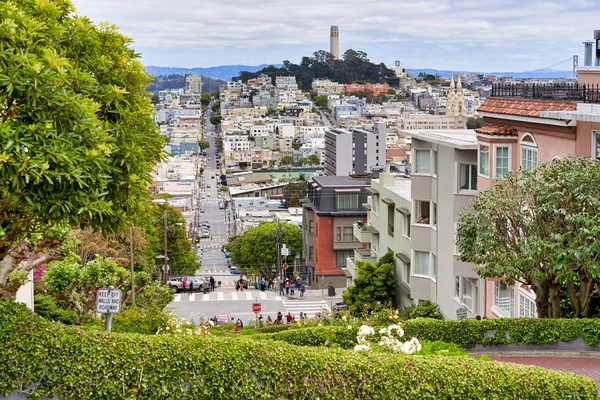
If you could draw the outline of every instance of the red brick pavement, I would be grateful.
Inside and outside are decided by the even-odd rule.
[[[595,381],[600,389],[600,359],[570,358],[545,358],[525,357],[519,358],[497,357],[493,357],[494,360],[499,361],[538,366],[550,369],[564,371],[568,371],[589,377]]]

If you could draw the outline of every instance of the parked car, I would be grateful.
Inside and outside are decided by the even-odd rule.
[[[201,277],[183,277],[181,278],[175,279],[168,281],[168,286],[176,293],[180,291],[184,290],[183,285],[183,280],[187,281],[186,282],[186,286],[185,290],[189,290],[189,286],[190,282],[193,282],[193,291],[201,291],[205,280]]]
[[[217,315],[211,319],[215,325],[224,325],[230,323],[234,323],[234,319],[232,317],[225,315]]]
[[[236,268],[232,267],[231,270],[231,274],[241,274],[241,270],[240,270]]]
[[[227,251],[225,253],[225,257],[228,258],[230,258],[231,257],[231,253]]]
[[[338,302],[333,305],[332,309],[336,311],[340,311],[341,310],[347,306],[344,302]]]
[[[199,238],[202,239],[206,238],[210,238],[210,233],[207,231],[203,231],[199,233]]]
[[[210,228],[210,223],[207,221],[200,221],[199,224],[199,226],[205,226],[209,228]]]

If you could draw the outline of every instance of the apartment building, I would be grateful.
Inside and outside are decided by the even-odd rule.
[[[484,288],[483,280],[478,277],[472,264],[461,262],[458,257],[455,234],[460,213],[466,211],[478,189],[477,168],[477,138],[474,130],[424,130],[411,132],[412,140],[412,162],[410,224],[411,258],[410,296],[414,301],[429,300],[439,304],[441,313],[447,318],[456,318],[458,309],[466,310],[467,316],[472,317],[483,312]]]
[[[186,92],[189,93],[201,93],[202,91],[202,81],[200,76],[196,74],[191,74],[186,76]]]
[[[344,271],[348,258],[353,256],[355,248],[362,245],[353,235],[353,223],[358,220],[366,223],[367,211],[363,206],[367,201],[368,194],[366,190],[368,184],[364,178],[354,178],[347,176],[313,176],[309,183],[307,197],[301,200],[303,208],[303,252],[306,263],[313,279],[318,275],[319,283],[327,285],[331,283],[337,287],[346,287],[346,279]]]
[[[347,95],[351,95],[357,92],[371,91],[376,96],[383,94],[387,94],[390,88],[387,83],[381,84],[366,83],[364,84],[352,83],[354,84],[346,84],[345,91]]]
[[[328,79],[314,79],[312,83],[312,89],[316,91],[318,95],[328,94],[345,93],[345,85],[337,82],[334,82]]]
[[[326,130],[325,137],[325,174],[333,176],[345,176],[355,174],[364,174],[369,173],[376,169],[383,169],[385,166],[385,154],[387,134],[385,124],[379,123],[375,127],[371,132],[360,129],[349,130],[330,128]]]
[[[397,119],[397,126],[400,131],[424,130],[428,129],[433,130],[460,129],[466,129],[466,116],[462,115],[454,116],[422,114],[414,114],[404,113],[399,117]]]
[[[353,235],[361,244],[347,261],[347,265],[344,271],[348,279],[349,286],[357,275],[357,261],[367,262],[375,264],[380,257],[391,250],[394,254],[394,272],[396,279],[396,306],[402,308],[407,307],[413,304],[410,287],[411,269],[411,180],[406,178],[398,177],[390,172],[390,163],[387,163],[385,172],[380,173],[378,179],[371,179],[371,186],[366,190],[371,194],[365,206],[368,210],[368,218],[366,224],[361,221],[353,222]]]

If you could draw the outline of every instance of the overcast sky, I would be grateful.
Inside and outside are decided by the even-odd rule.
[[[547,67],[578,53],[582,59],[583,40],[593,39],[593,29],[600,29],[600,0],[426,0],[295,0],[73,0],[78,12],[96,22],[108,21],[119,26],[122,32],[134,40],[134,48],[141,53],[144,64],[160,66],[203,67],[230,64],[258,65],[264,63],[278,63],[287,60],[298,63],[302,57],[320,49],[329,50],[329,25],[338,25],[340,32],[340,53],[350,48],[365,51],[373,62],[384,62],[391,67],[396,59],[409,68],[428,68],[453,70],[500,71],[521,71]]]

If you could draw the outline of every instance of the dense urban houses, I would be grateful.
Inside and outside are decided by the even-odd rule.
[[[313,176],[308,185],[308,196],[302,200],[303,212],[303,251],[306,262],[314,277],[318,274],[319,283],[327,285],[331,284],[338,287],[346,287],[346,277],[343,269],[347,264],[347,258],[354,256],[354,249],[363,245],[354,236],[353,224],[357,221],[366,222],[367,212],[363,206],[367,201],[368,192],[366,190],[369,185],[365,178],[355,178],[348,176]]]
[[[385,164],[386,138],[386,129],[385,124],[378,123],[371,132],[360,129],[349,130],[329,128],[325,133],[325,174],[333,176],[345,176],[353,174],[366,174],[370,173],[374,170],[380,170],[384,168]]]
[[[385,171],[380,173],[378,178],[371,179],[371,186],[366,190],[371,194],[365,206],[368,210],[367,224],[361,221],[354,222],[353,227],[354,236],[361,244],[348,259],[346,268],[344,269],[350,286],[357,275],[357,262],[361,261],[375,264],[379,258],[390,250],[396,255],[394,259],[396,282],[396,307],[408,307],[413,303],[410,289],[411,261],[411,182],[409,178],[400,177],[390,172],[391,163],[387,163]]]

